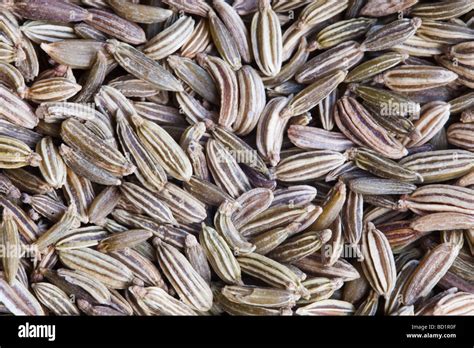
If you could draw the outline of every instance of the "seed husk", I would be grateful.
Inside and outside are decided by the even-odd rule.
[[[283,44],[282,31],[278,17],[272,8],[269,1],[263,0],[258,3],[258,10],[253,17],[251,28],[251,40],[253,52],[253,55],[260,70],[265,76],[274,76],[278,74],[281,69],[283,58]]]
[[[473,139],[474,111],[474,6],[471,0],[441,1],[393,0],[149,0],[5,0],[0,8],[0,245],[20,251],[1,255],[0,313],[18,315],[160,316],[167,315],[455,315],[472,314],[474,229],[473,197],[474,175]]]
[[[355,143],[362,146],[366,146],[383,155],[389,158],[398,159],[406,155],[407,151],[402,144],[377,123],[366,109],[352,97],[342,97],[337,103],[337,107],[335,111],[335,119],[336,123],[341,130],[343,134]]]
[[[163,90],[178,91],[178,92],[183,90],[179,82],[165,69],[159,64],[147,56],[130,45],[114,40],[108,40],[106,47],[107,51],[112,54],[121,67],[133,75],[150,83],[158,89]]]
[[[388,298],[395,285],[396,277],[396,269],[393,254],[389,242],[383,233],[375,228],[375,227],[372,223],[368,223],[365,233],[363,233],[362,248],[362,252],[364,256],[364,261],[362,264],[365,274],[374,291],[381,296]]]
[[[210,309],[212,305],[213,294],[210,288],[205,281],[193,268],[183,255],[176,249],[172,246],[154,239],[154,243],[157,248],[158,259],[161,267],[165,275],[181,298],[184,302],[193,308],[198,311],[204,312]]]
[[[188,16],[181,16],[178,20],[149,40],[145,45],[143,52],[150,58],[154,60],[159,60],[177,51],[189,38],[193,32],[195,22],[193,18]]]
[[[445,274],[454,261],[459,251],[458,247],[450,243],[442,243],[426,254],[412,273],[406,283],[402,291],[402,302],[406,305],[410,305],[420,298],[425,297]]]

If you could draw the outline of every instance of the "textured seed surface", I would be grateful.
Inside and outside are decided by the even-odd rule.
[[[5,0],[0,6],[0,313],[4,315],[169,316],[222,315],[332,315],[474,315],[474,4],[472,0],[184,0]]]

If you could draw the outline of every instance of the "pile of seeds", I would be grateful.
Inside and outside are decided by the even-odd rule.
[[[86,0],[2,0],[0,10],[0,183],[1,229],[0,313],[19,315],[347,315],[447,315],[474,314],[474,2],[470,0],[419,1],[415,0]]]

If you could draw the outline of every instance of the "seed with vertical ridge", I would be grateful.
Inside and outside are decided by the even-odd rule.
[[[222,59],[217,57],[208,56],[203,54],[198,54],[198,63],[206,68],[214,80],[220,95],[220,106],[218,124],[230,128],[237,118],[238,112],[238,98],[239,94],[237,76],[229,64]]]
[[[39,166],[41,162],[41,158],[40,155],[34,152],[23,142],[11,137],[4,136],[0,136],[0,168],[9,169],[19,168],[30,165],[31,166]]]
[[[282,117],[295,116],[302,114],[310,110],[314,107],[332,92],[345,78],[348,72],[344,70],[337,70],[319,79],[294,96],[282,112]]]
[[[214,179],[219,186],[234,198],[247,191],[251,188],[247,178],[232,155],[219,141],[210,139],[207,143],[207,152],[208,164]]]
[[[258,10],[255,14],[252,20],[251,33],[251,39],[254,57],[261,72],[266,76],[274,76],[278,74],[281,69],[283,54],[283,48],[281,26],[278,17],[272,8],[269,0],[259,0],[258,5]]]
[[[411,19],[400,19],[392,22],[368,34],[366,40],[361,45],[361,49],[364,51],[378,51],[388,49],[394,46],[402,43],[414,35],[417,30],[423,24],[420,18],[415,17]]]
[[[66,78],[58,77],[54,77],[52,78],[46,79],[35,82],[32,86],[26,89],[25,94],[26,98],[39,103],[44,102],[50,102],[67,100],[81,90],[82,86]]]
[[[251,253],[244,256],[239,256],[237,260],[238,260],[243,272],[276,287],[294,291],[299,294],[304,298],[308,296],[308,293],[297,277],[295,273],[285,266],[265,256],[254,253]]]
[[[94,134],[78,121],[74,119],[69,119],[61,124],[61,135],[65,142],[74,149],[78,151],[93,162],[96,165],[116,175],[127,175],[133,173],[135,170],[135,166],[130,163],[120,152],[109,145],[104,141]]]
[[[143,44],[146,40],[145,33],[141,27],[136,24],[125,19],[113,13],[100,9],[89,9],[88,11],[90,15],[84,22],[99,30],[122,41],[132,44]]]
[[[401,182],[415,183],[424,181],[421,175],[411,170],[405,168],[394,161],[385,158],[373,151],[363,148],[349,149],[349,157],[356,166],[377,176],[388,179],[400,180]]]
[[[184,248],[185,255],[188,260],[201,277],[209,284],[211,283],[211,269],[208,262],[205,252],[203,248],[194,235],[188,234],[190,235],[186,236]]]
[[[355,310],[354,305],[348,302],[343,301],[339,300],[328,299],[315,302],[306,306],[298,308],[296,312],[297,315],[323,316],[345,316],[354,314]]]
[[[219,233],[223,238],[227,244],[231,247],[235,255],[244,254],[252,252],[255,250],[255,245],[254,245],[243,238],[237,228],[234,224],[233,219],[233,214],[237,209],[237,204],[229,201],[225,201],[219,207],[214,219],[214,224],[216,228]]]
[[[39,142],[38,142],[36,147],[37,153],[41,156],[42,160],[39,166],[40,171],[45,179],[52,187],[56,188],[61,188],[64,184],[66,180],[66,167],[62,159],[56,146],[55,146],[51,137],[45,137]]]
[[[368,223],[365,234],[363,232],[362,247],[362,251],[364,258],[362,265],[366,276],[373,289],[380,295],[388,298],[395,285],[396,279],[396,270],[394,258],[389,242],[382,232],[376,229],[372,223]]]
[[[266,96],[262,78],[259,75],[255,69],[248,65],[244,65],[237,73],[237,80],[239,91],[239,100],[238,113],[235,121],[232,126],[236,134],[243,136],[251,132],[257,124],[266,104]]]
[[[242,284],[241,275],[241,270],[239,264],[233,254],[227,243],[225,241],[213,228],[203,225],[199,238],[209,261],[213,269],[217,274],[221,280],[228,284]]]
[[[154,60],[160,60],[177,51],[188,39],[192,35],[195,21],[192,17],[186,16],[181,16],[178,20],[149,40],[145,45],[143,52],[145,54],[150,58]]]
[[[17,275],[21,258],[21,251],[20,236],[18,232],[18,227],[12,215],[9,211],[5,210],[4,209],[2,222],[0,226],[0,239],[3,250],[2,261],[5,279],[10,285],[12,285]]]
[[[337,103],[337,108],[335,111],[335,119],[336,123],[342,132],[351,140],[358,145],[367,146],[389,158],[398,159],[406,155],[407,151],[402,144],[378,124],[364,107],[351,97],[342,97]]]
[[[403,92],[407,92],[424,90],[441,86],[451,83],[458,78],[457,74],[446,69],[432,66],[414,65],[406,65],[390,70],[374,80],[377,82],[381,82],[394,91]]]
[[[343,164],[346,160],[345,156],[337,152],[326,150],[317,150],[291,156],[281,161],[276,168],[275,175],[277,179],[288,182],[301,181],[320,178],[333,169]]]
[[[348,41],[340,44],[318,55],[304,64],[300,69],[295,76],[296,81],[300,83],[312,83],[323,77],[331,74],[338,70],[348,70],[362,59],[364,54],[360,49],[359,43],[352,41]]]
[[[428,294],[449,269],[457,256],[459,251],[458,247],[450,243],[442,243],[430,251],[426,254],[412,273],[406,283],[401,293],[403,304],[408,305],[412,304],[417,300],[428,295]]]
[[[181,79],[195,92],[214,104],[219,104],[219,100],[216,87],[212,78],[208,73],[191,59],[172,55],[167,58],[167,62],[172,68],[177,76]]]
[[[241,58],[237,44],[234,38],[228,29],[214,11],[210,10],[208,14],[209,26],[211,35],[214,43],[218,51],[224,60],[231,66],[233,70],[239,70],[241,67]]]
[[[178,250],[164,242],[160,242],[155,239],[154,243],[157,248],[158,259],[161,267],[164,273],[182,300],[191,307],[199,311],[204,312],[210,309],[212,305],[213,295],[210,288],[202,277],[194,270],[192,266]]]
[[[172,10],[166,9],[160,7],[143,5],[129,2],[124,0],[108,0],[108,4],[112,7],[115,12],[121,16],[133,22],[142,23],[152,23],[163,22],[172,15]]]
[[[183,91],[181,84],[163,67],[152,59],[130,45],[114,40],[108,40],[106,47],[107,51],[112,54],[121,67],[133,75],[150,83],[161,90],[179,91]]]
[[[439,150],[427,152],[422,152],[405,157],[398,163],[409,169],[418,172],[423,178],[424,183],[441,182],[457,178],[469,172],[474,166],[474,156],[470,151],[451,149],[453,150]]]
[[[59,253],[59,257],[62,263],[71,269],[83,272],[107,286],[113,289],[122,289],[130,285],[133,279],[133,275],[131,271],[120,262],[111,257],[97,251],[87,248],[82,249],[66,250],[61,250]]]
[[[32,284],[32,288],[38,300],[56,315],[79,315],[80,313],[78,309],[71,301],[70,297],[66,293],[56,286],[52,284],[44,282],[40,282]]]

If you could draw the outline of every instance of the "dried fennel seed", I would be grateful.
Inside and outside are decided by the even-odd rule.
[[[428,2],[373,0],[276,0],[102,1],[24,0],[3,2],[0,19],[0,247],[5,251],[0,258],[0,308],[2,313],[22,315],[474,315],[474,3],[470,0]]]

